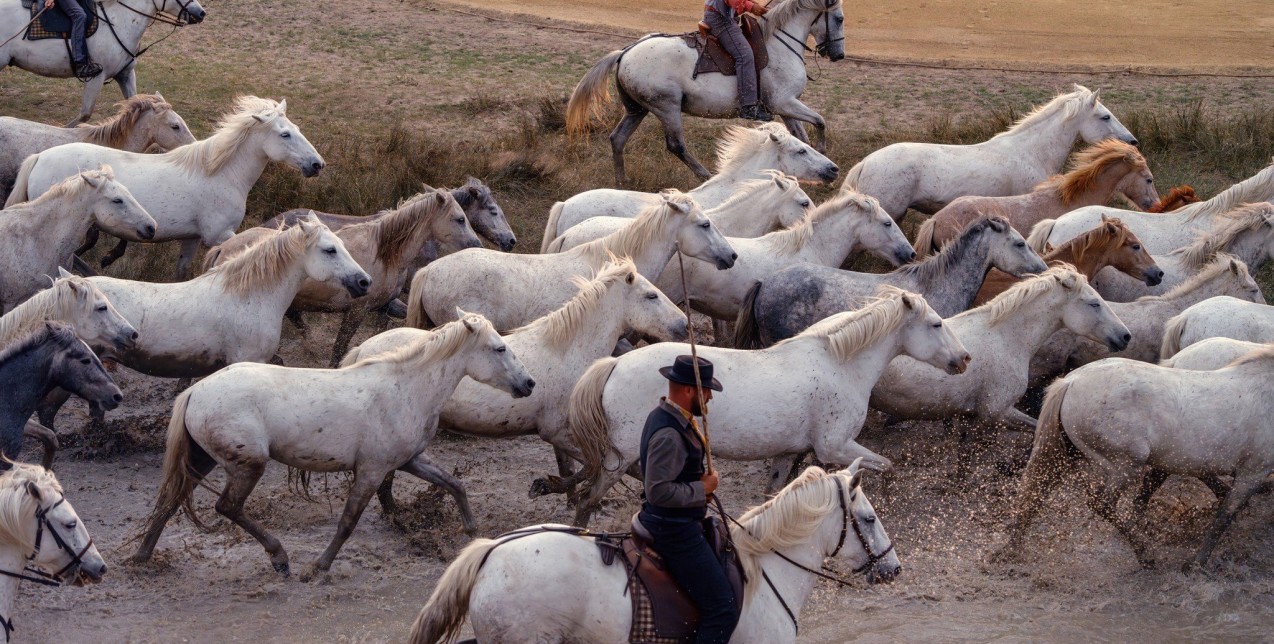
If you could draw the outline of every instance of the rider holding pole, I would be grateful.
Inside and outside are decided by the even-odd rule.
[[[759,101],[758,78],[753,52],[739,25],[739,13],[748,13],[762,17],[767,11],[766,7],[752,0],[704,0],[704,21],[722,46],[734,58],[739,97],[739,114],[741,118],[765,122],[771,121],[773,117]]]
[[[644,477],[644,502],[638,520],[654,539],[651,545],[663,560],[668,571],[699,609],[700,619],[695,640],[696,644],[728,642],[738,620],[740,598],[736,598],[725,573],[704,536],[702,522],[706,515],[708,499],[716,490],[719,480],[709,458],[705,467],[708,443],[694,416],[704,416],[706,402],[712,399],[712,391],[722,391],[722,384],[713,377],[713,365],[706,359],[683,355],[677,357],[671,367],[662,367],[659,372],[669,381],[668,394],[648,416],[640,443],[640,463]]]

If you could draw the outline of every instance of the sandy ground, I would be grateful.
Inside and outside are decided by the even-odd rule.
[[[1016,65],[1050,65],[1143,66],[1185,68],[1274,67],[1274,43],[1268,36],[1274,25],[1274,7],[1266,0],[1229,0],[1221,2],[1170,0],[1118,0],[1096,3],[1067,0],[865,0],[845,3],[847,55],[902,59],[1010,63]],[[581,22],[665,32],[690,31],[703,14],[697,0],[530,0],[447,0],[458,4]]]

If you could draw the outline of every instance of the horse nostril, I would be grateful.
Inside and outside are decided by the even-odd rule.
[[[136,331],[133,331],[132,335],[131,333],[131,339],[135,340],[138,339],[139,335],[140,334]]]
[[[112,396],[112,400],[117,403],[122,402],[123,398],[122,393],[116,393]]]
[[[1133,138],[1128,143],[1133,146],[1137,146],[1140,144],[1139,143],[1137,139]]]
[[[730,257],[730,258],[732,261],[737,259],[738,256],[737,253],[732,253]]]
[[[367,288],[370,286],[370,282],[367,278],[363,278],[358,281],[358,285],[363,288]]]
[[[527,379],[524,386],[528,389],[533,389],[536,383],[533,379]]]
[[[107,573],[108,568],[106,564],[103,564],[100,568],[98,573],[98,577],[103,576]]]
[[[1165,276],[1165,272],[1163,270],[1159,270],[1158,272],[1157,270],[1157,275],[1159,278],[1163,278]]]
[[[1130,333],[1124,333],[1122,337],[1123,341],[1126,343],[1130,342],[1131,338],[1132,337]]]

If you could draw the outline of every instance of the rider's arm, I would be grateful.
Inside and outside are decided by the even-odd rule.
[[[702,482],[680,483],[674,480],[685,466],[687,453],[683,440],[676,430],[670,427],[666,427],[655,432],[650,438],[647,449],[647,461],[644,476],[644,488],[647,502],[657,506],[672,508],[699,507],[706,505],[706,496]]]
[[[755,3],[750,0],[726,0],[727,4],[739,14],[751,12]]]

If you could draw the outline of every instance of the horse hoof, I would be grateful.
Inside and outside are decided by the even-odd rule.
[[[321,568],[317,562],[306,567],[306,568],[300,576],[300,581],[308,583],[315,581],[322,583],[331,583],[331,579],[327,569]]]
[[[290,576],[290,568],[289,563],[285,562],[281,563],[271,563],[275,571],[285,576]]]
[[[545,478],[536,478],[531,484],[528,493],[528,498],[536,498],[547,495],[552,493],[548,483]]]

